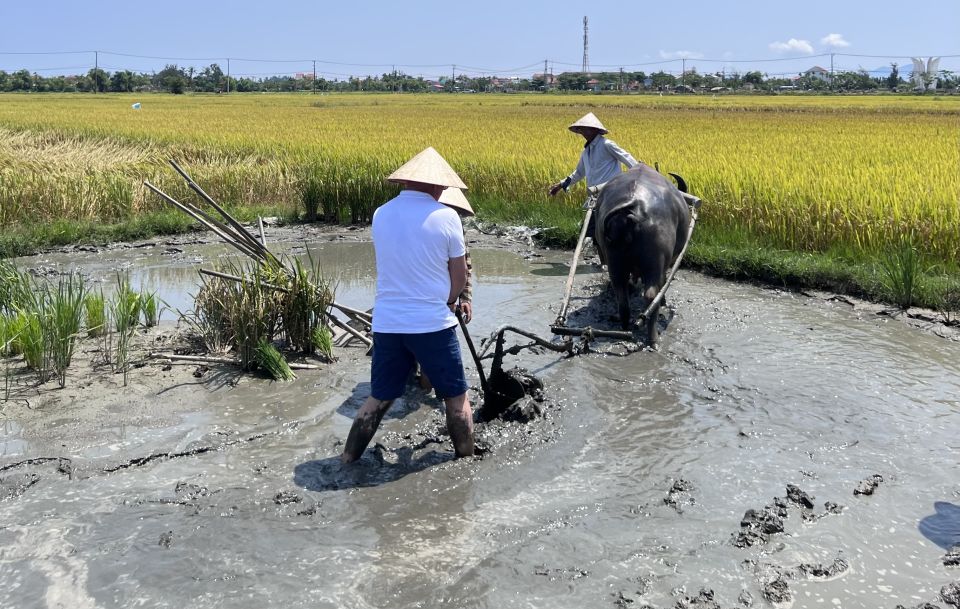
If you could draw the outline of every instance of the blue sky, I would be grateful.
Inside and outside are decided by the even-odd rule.
[[[679,72],[682,58],[702,72],[759,70],[772,74],[792,74],[816,64],[829,68],[830,58],[812,55],[835,52],[834,60],[836,69],[874,69],[913,55],[960,55],[960,3],[956,0],[905,3],[886,0],[808,0],[793,3],[774,0],[650,2],[550,2],[429,0],[328,2],[167,0],[163,2],[97,0],[0,0],[0,69],[27,68],[45,74],[82,72],[93,66],[94,54],[11,55],[16,52],[103,51],[158,57],[153,59],[101,53],[98,63],[105,68],[144,71],[162,68],[165,63],[201,66],[218,61],[225,69],[228,56],[235,76],[311,71],[311,59],[318,59],[317,70],[329,78],[383,73],[394,65],[410,74],[432,77],[450,73],[455,63],[459,72],[527,75],[543,69],[543,59],[549,59],[554,72],[579,69],[582,58],[582,18],[589,16],[591,68]],[[960,57],[943,59],[941,67],[960,71]],[[245,59],[298,60],[290,62],[252,62]]]

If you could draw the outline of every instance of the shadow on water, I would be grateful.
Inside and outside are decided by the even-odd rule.
[[[919,531],[928,539],[943,549],[949,549],[960,543],[960,506],[947,502],[934,502],[935,513],[925,517],[921,520],[918,526]]]
[[[435,466],[453,460],[455,455],[451,452],[438,452],[432,451],[415,458],[413,447],[405,447],[390,451],[391,456],[397,460],[393,463],[384,462],[381,456],[385,449],[380,445],[375,445],[372,449],[368,449],[358,461],[348,465],[342,465],[338,456],[304,462],[294,466],[294,483],[304,489],[317,492],[340,490],[354,488],[372,487],[397,481],[406,476]]]
[[[566,276],[569,274],[569,263],[540,261],[533,263],[544,268],[535,268],[530,271],[531,275],[547,277]],[[596,273],[598,269],[596,265],[588,263],[580,263],[577,268],[576,275],[584,275]]]

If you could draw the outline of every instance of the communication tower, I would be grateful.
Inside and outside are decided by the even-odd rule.
[[[584,15],[583,22],[583,49],[582,72],[586,75],[589,71],[588,41],[588,17]]]

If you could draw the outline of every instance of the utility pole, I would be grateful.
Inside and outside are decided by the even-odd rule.
[[[834,53],[830,53],[830,61],[831,65],[830,72],[830,85],[831,89],[833,88],[834,78]]]
[[[317,80],[316,71],[316,60],[313,60],[312,65],[313,63],[313,74],[312,89],[312,93],[315,94],[316,92],[316,78]]]
[[[623,67],[620,67],[619,72],[619,89],[622,93],[624,91],[623,84],[623,75],[624,71]]]
[[[549,90],[549,83],[547,70],[548,70],[547,64],[549,60],[545,59],[544,62],[543,81],[544,79],[544,94]]]
[[[227,58],[227,69],[226,88],[226,92],[229,93],[230,91],[230,58]]]
[[[685,73],[686,71],[685,66],[686,60],[685,58],[681,58],[682,63],[681,80],[681,87],[682,89],[685,85]]]
[[[99,92],[99,79],[98,56],[98,51],[94,51],[95,57],[94,80],[94,92],[95,94]]]
[[[454,63],[452,66],[452,75],[453,89],[455,93],[456,87],[456,71],[455,73],[456,67]]]

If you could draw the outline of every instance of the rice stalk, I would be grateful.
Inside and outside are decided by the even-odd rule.
[[[143,321],[143,325],[148,328],[154,327],[159,323],[160,311],[160,300],[155,290],[150,292],[141,292],[140,297],[140,302]]]
[[[99,293],[88,293],[84,299],[85,319],[85,326],[87,330],[87,335],[92,338],[97,338],[102,336],[107,328],[106,300],[101,290]]]
[[[80,333],[84,311],[84,303],[87,292],[82,275],[71,273],[65,277],[62,275],[55,291],[51,288],[49,300],[49,311],[46,330],[52,370],[56,375],[60,387],[64,387],[66,382],[66,372],[72,360],[77,338]]]
[[[255,353],[255,361],[258,367],[262,370],[274,380],[287,381],[295,380],[296,376],[290,368],[282,354],[269,342],[262,337],[258,342]]]
[[[141,295],[132,289],[127,276],[117,272],[117,288],[110,304],[110,311],[116,336],[116,342],[114,356],[112,363],[114,372],[122,372],[124,376],[124,387],[128,381],[130,341],[136,329],[141,311]]]
[[[328,362],[333,362],[335,359],[333,353],[333,336],[331,331],[328,326],[324,325],[313,328],[312,337],[312,346],[318,354]]]

